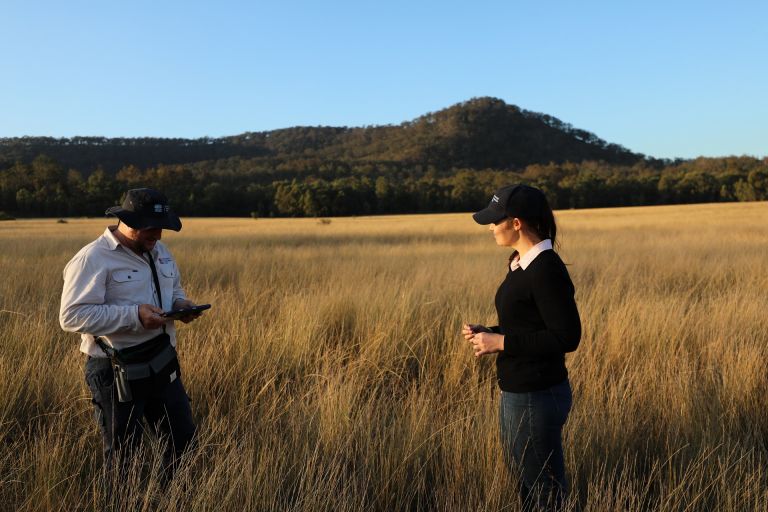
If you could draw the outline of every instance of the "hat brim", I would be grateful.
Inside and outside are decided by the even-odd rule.
[[[178,215],[171,211],[161,216],[144,216],[134,212],[125,210],[120,206],[115,206],[106,210],[105,214],[115,216],[121,221],[133,229],[137,229],[156,228],[173,230],[178,232],[182,229],[182,224]]]
[[[508,216],[505,210],[491,205],[482,210],[471,215],[476,222],[481,225],[486,225],[499,222]]]

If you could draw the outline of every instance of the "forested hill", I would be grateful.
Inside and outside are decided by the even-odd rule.
[[[484,207],[491,193],[502,185],[522,182],[543,188],[554,208],[570,208],[768,199],[768,160],[748,156],[665,161],[644,157],[546,115],[527,111],[494,98],[477,98],[396,126],[359,127],[299,127],[220,138],[183,139],[78,137],[66,139],[31,137],[0,139],[0,219],[9,217],[102,215],[107,207],[118,203],[126,189],[151,186],[164,190],[181,216],[318,216],[470,211]]]
[[[98,168],[113,172],[129,165],[144,169],[162,164],[180,164],[229,158],[265,158],[275,161],[309,158],[349,162],[380,161],[427,164],[439,169],[462,168],[485,169],[519,169],[535,163],[597,161],[613,164],[631,164],[643,159],[642,155],[635,154],[616,144],[611,144],[584,130],[574,128],[549,115],[527,111],[494,98],[477,98],[396,126],[348,127],[298,127],[262,132],[251,132],[229,137],[192,139],[76,137],[69,138],[30,137],[0,139],[0,166],[8,166],[16,162],[29,163],[39,155],[46,155],[66,167],[88,173]]]

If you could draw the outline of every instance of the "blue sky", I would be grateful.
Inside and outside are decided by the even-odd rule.
[[[360,126],[401,122],[476,96],[493,96],[526,109],[546,113],[629,149],[658,157],[680,157],[738,155],[768,156],[768,2],[750,1],[548,1],[463,2],[441,1],[221,1],[216,2],[141,0],[131,2],[2,0],[0,15],[0,137],[30,135],[70,136],[77,135],[190,137],[228,135],[300,125]]]

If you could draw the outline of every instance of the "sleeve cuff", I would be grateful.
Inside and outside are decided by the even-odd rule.
[[[139,305],[136,305],[134,311],[132,315],[134,318],[134,322],[133,331],[135,332],[139,332],[143,330],[144,328],[141,322],[139,314]]]
[[[516,355],[512,353],[512,349],[514,344],[514,337],[509,337],[508,335],[504,335],[504,337],[502,347],[502,352],[507,355]]]

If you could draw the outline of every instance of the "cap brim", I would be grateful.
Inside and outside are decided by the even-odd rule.
[[[105,214],[115,216],[128,226],[134,229],[156,228],[173,230],[178,232],[183,227],[179,217],[173,211],[169,212],[164,216],[152,217],[142,216],[134,212],[128,211],[119,206],[115,206],[106,210]]]
[[[499,222],[508,216],[507,214],[503,209],[491,206],[489,206],[484,209],[473,214],[473,218],[478,224],[485,225]]]

